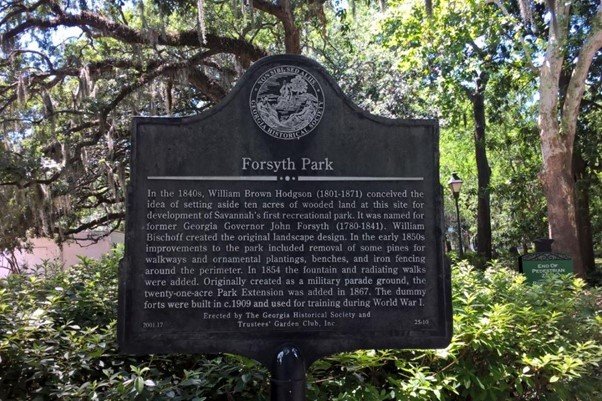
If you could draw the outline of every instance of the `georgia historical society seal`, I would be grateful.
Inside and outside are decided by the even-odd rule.
[[[262,74],[252,87],[250,98],[250,108],[254,120],[261,129],[270,136],[280,139],[298,139],[310,133],[318,124],[322,117],[324,109],[324,96],[322,88],[316,78],[302,68],[287,65],[272,68]]]

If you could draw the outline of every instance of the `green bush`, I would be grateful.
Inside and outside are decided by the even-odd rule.
[[[577,400],[588,401],[602,399],[601,371],[598,364],[602,358],[602,322],[599,290],[586,290],[581,280],[563,277],[538,285],[527,285],[522,277],[496,264],[483,271],[477,271],[464,262],[454,266],[454,336],[452,344],[444,350],[367,350],[337,355],[315,362],[308,373],[308,400],[340,401],[415,400]],[[0,400],[190,400],[259,401],[269,399],[269,377],[265,369],[249,359],[232,355],[182,355],[135,357],[119,355],[116,350],[116,307],[117,267],[121,252],[115,252],[99,262],[84,259],[80,265],[66,272],[58,272],[50,277],[14,276],[0,281]]]

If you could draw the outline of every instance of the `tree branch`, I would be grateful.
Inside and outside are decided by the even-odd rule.
[[[101,217],[82,224],[79,226],[74,228],[68,229],[63,232],[63,235],[70,235],[78,233],[85,230],[92,229],[118,219],[122,219],[126,216],[124,212],[117,212],[115,213],[109,213]]]
[[[538,70],[533,61],[532,52],[525,40],[524,36],[519,34],[519,40],[525,54],[528,68],[535,72]],[[516,20],[512,14],[508,10],[502,2],[501,0],[487,0],[487,3],[494,3],[502,12],[505,16],[514,20],[516,24],[524,25]]]
[[[63,170],[61,170],[54,173],[50,178],[44,179],[38,179],[26,181],[24,180],[12,181],[4,182],[0,182],[0,186],[15,186],[19,188],[26,188],[31,186],[35,184],[44,184],[48,185],[57,180],[62,174]]]
[[[112,110],[127,96],[139,88],[149,83],[159,76],[167,73],[171,73],[182,69],[189,70],[189,68],[201,62],[205,58],[215,54],[211,51],[198,53],[189,59],[181,62],[162,64],[158,65],[154,70],[149,71],[141,76],[136,82],[123,88],[112,102],[107,105],[102,111],[102,116],[107,116],[111,110]],[[207,96],[212,96],[208,92]]]
[[[280,19],[284,17],[284,11],[282,7],[273,3],[269,1],[263,0],[253,0],[252,3],[253,7],[257,9],[272,15]]]
[[[574,142],[577,119],[581,102],[585,91],[587,76],[594,57],[598,51],[602,48],[602,1],[598,7],[596,14],[591,23],[592,28],[589,34],[585,40],[579,54],[569,82],[565,99],[562,110],[562,124],[563,132],[567,137],[568,144],[572,148]]]
[[[218,83],[211,79],[201,71],[192,67],[188,69],[188,81],[207,96],[212,103],[217,103],[226,96],[226,92]]]
[[[274,16],[282,23],[285,33],[285,38],[284,38],[286,53],[301,54],[300,35],[299,29],[296,26],[293,10],[293,6],[290,0],[280,0],[279,5],[274,4],[266,0],[253,0],[253,6],[258,9]]]
[[[93,28],[104,36],[115,38],[125,43],[136,44],[161,45],[179,47],[186,46],[199,47],[198,32],[193,30],[174,32],[161,32],[149,31],[145,32],[134,29],[126,25],[115,22],[103,16],[87,11],[77,14],[64,14],[57,17],[48,19],[34,18],[29,18],[14,28],[9,30],[2,35],[2,41],[8,41],[30,29],[55,28],[60,26]],[[227,53],[236,55],[245,60],[256,60],[267,55],[264,51],[244,40],[218,36],[213,34],[207,34],[204,47],[220,53]]]
[[[20,14],[26,13],[30,13],[34,11],[43,4],[48,3],[48,0],[41,0],[28,7],[21,4],[16,5],[8,6],[4,9],[0,10],[3,12],[12,7],[16,8],[11,12],[7,13],[5,17],[0,20],[0,26],[2,26],[15,17]]]

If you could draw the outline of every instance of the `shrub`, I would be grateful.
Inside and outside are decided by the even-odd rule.
[[[600,313],[600,290],[585,291],[584,281],[567,276],[552,279],[542,284],[532,285],[526,284],[523,276],[494,264],[483,273],[462,261],[453,268],[454,337],[450,346],[442,350],[360,351],[321,360],[314,367],[312,374],[315,379],[329,378],[311,385],[316,400],[493,400],[556,400],[560,401],[577,400],[588,401],[602,399],[602,372],[598,365],[602,357],[602,317]]]
[[[557,278],[540,285],[527,285],[522,277],[498,265],[480,272],[463,262],[454,267],[454,336],[451,346],[442,350],[364,350],[325,358],[312,365],[308,374],[308,400],[360,400],[584,400],[602,399],[599,362],[602,358],[602,321],[599,304],[601,298],[599,290],[586,290],[582,281],[568,277]],[[259,401],[268,399],[269,383],[267,370],[249,359],[233,355],[184,355],[136,357],[119,355],[116,350],[116,307],[117,267],[121,254],[120,250],[98,262],[86,259],[77,267],[48,277],[12,276],[0,282],[0,400],[190,400]]]
[[[119,355],[117,351],[116,330],[117,270],[122,253],[120,249],[98,262],[90,259],[83,259],[80,265],[48,277],[24,276],[11,276],[0,283],[0,400],[199,400],[263,399],[255,397],[257,393],[267,394],[267,374],[259,365],[245,358],[231,355],[197,356],[184,355],[135,357]]]

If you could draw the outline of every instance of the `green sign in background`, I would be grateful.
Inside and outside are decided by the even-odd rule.
[[[527,282],[535,282],[544,280],[550,275],[568,274],[573,273],[573,263],[571,259],[532,260],[523,260],[522,263],[523,272],[526,276]]]

